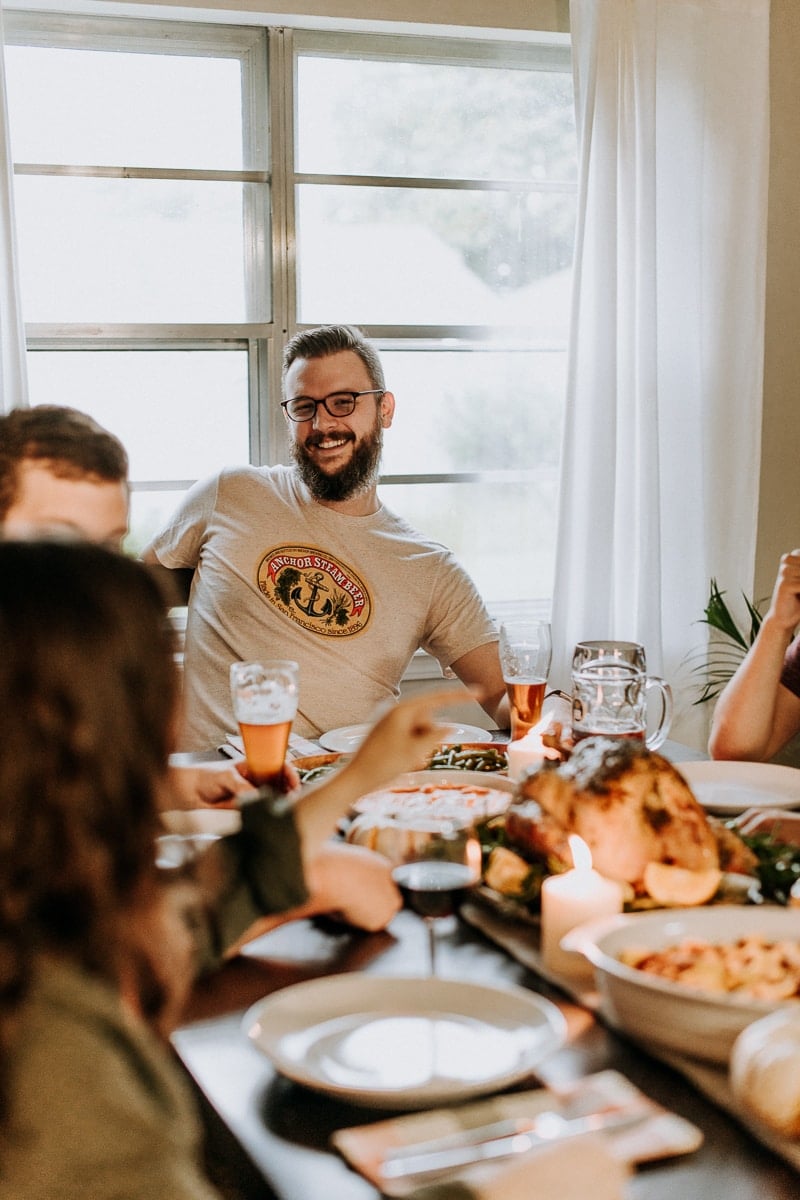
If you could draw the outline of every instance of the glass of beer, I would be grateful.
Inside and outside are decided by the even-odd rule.
[[[261,662],[236,662],[231,665],[230,678],[233,709],[242,736],[247,765],[252,779],[257,784],[273,783],[281,781],[291,727],[297,710],[299,666],[296,662],[288,660],[268,660]]]
[[[661,746],[668,734],[672,716],[672,692],[668,684],[660,677],[648,677],[634,665],[619,658],[599,658],[586,663],[572,674],[572,733],[576,743],[586,738],[599,736],[607,738],[637,740],[653,750]],[[661,711],[657,727],[648,734],[648,711],[647,700],[650,693],[659,694],[661,701]]]
[[[511,718],[511,740],[517,740],[523,737],[540,721],[552,655],[551,625],[545,621],[526,619],[517,622],[513,621],[505,622],[500,629],[499,651],[503,675],[510,704]]]

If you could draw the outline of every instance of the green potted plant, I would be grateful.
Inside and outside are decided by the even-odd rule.
[[[743,592],[743,597],[749,618],[749,627],[741,628],[724,599],[726,593],[720,590],[716,580],[711,578],[709,598],[700,622],[707,625],[712,631],[708,646],[688,656],[693,672],[702,676],[699,696],[693,704],[701,704],[715,699],[732,676],[756,638],[762,621],[761,602],[752,601]]]

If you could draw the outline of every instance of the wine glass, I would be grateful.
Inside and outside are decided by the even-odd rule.
[[[241,732],[246,760],[251,779],[258,784],[281,784],[291,726],[297,711],[299,666],[291,660],[266,660],[262,662],[234,662],[230,668],[230,682],[234,714]]]
[[[429,957],[429,974],[434,977],[437,972],[437,924],[440,919],[454,915],[467,892],[479,882],[481,877],[481,845],[471,820],[454,817],[442,818],[409,821],[403,837],[406,848],[401,861],[393,868],[392,877],[399,888],[407,906],[423,917],[427,928]]]
[[[503,676],[510,705],[510,735],[512,742],[525,736],[541,718],[552,654],[551,624],[540,620],[524,619],[519,621],[510,620],[501,626],[499,636],[499,651]]]

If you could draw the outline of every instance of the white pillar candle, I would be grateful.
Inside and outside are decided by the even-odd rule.
[[[532,728],[524,737],[508,743],[506,750],[508,777],[514,781],[520,780],[523,774],[527,769],[541,766],[546,758],[560,759],[558,750],[543,746],[542,734],[547,727],[549,722],[545,720]]]
[[[623,907],[623,890],[620,884],[601,875],[591,867],[591,853],[584,840],[572,834],[569,839],[575,865],[574,869],[544,879],[541,891],[541,940],[542,960],[545,968],[572,981],[590,983],[593,977],[593,968],[580,953],[563,950],[560,945],[561,938],[571,929],[594,918],[619,914]]]

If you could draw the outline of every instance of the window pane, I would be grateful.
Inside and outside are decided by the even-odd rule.
[[[15,185],[23,303],[27,322],[224,322],[267,319],[265,312],[248,313],[245,287],[243,203],[258,201],[258,186],[216,182],[67,178],[18,176]]]
[[[472,484],[422,485],[382,485],[380,491],[383,501],[421,531],[448,546],[471,575],[484,599],[491,602],[551,597],[553,585],[558,486],[555,477],[549,475],[526,484],[492,485]]]
[[[143,491],[132,490],[130,507],[129,532],[124,543],[124,548],[127,553],[138,557],[156,534],[164,527],[185,494],[183,490]]]
[[[14,159],[19,162],[62,164],[181,167],[236,170],[243,167],[241,68],[239,59],[97,51],[9,45],[5,48],[6,77]]]
[[[557,193],[451,192],[431,189],[367,188],[304,185],[298,188],[298,305],[300,322],[346,321],[369,324],[478,324],[527,325],[531,339],[565,339],[568,326],[569,279],[574,221],[574,196]]]
[[[387,175],[441,178],[551,179],[574,180],[576,176],[574,105],[570,72],[512,69],[471,65],[323,57],[298,56],[298,170],[311,173]]]
[[[566,366],[566,350],[537,351],[408,351],[393,349],[380,352],[388,387],[397,397],[393,426],[385,434],[382,470],[385,474],[446,473],[460,471],[547,470],[555,477],[559,463]]]
[[[129,454],[132,481],[191,480],[208,475],[226,464],[249,462],[247,371],[247,354],[243,351],[31,351],[28,356],[31,402],[66,404],[89,413],[123,442]]]

